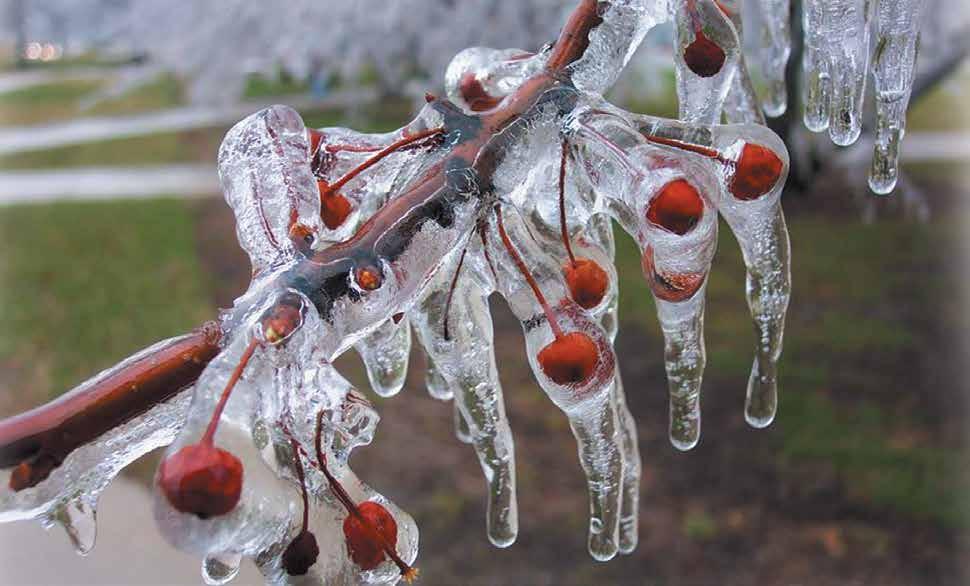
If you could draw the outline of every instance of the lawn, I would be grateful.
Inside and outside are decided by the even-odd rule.
[[[194,219],[185,202],[172,199],[0,207],[0,284],[0,321],[6,325],[0,332],[0,362],[6,403],[13,397],[20,408],[49,399],[152,341],[182,333],[215,314],[208,295],[207,279],[196,256]]]

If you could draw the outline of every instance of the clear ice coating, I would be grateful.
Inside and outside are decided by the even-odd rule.
[[[87,381],[57,401],[0,423],[0,521],[34,518],[63,527],[80,553],[94,546],[97,495],[125,465],[156,447],[169,446],[155,479],[154,507],[158,528],[173,546],[200,556],[205,583],[221,584],[233,579],[243,558],[251,558],[271,584],[381,584],[414,579],[418,533],[410,515],[358,479],[347,463],[352,450],[375,439],[380,416],[367,399],[332,366],[335,359],[352,348],[362,357],[373,392],[390,398],[404,387],[413,337],[427,358],[426,386],[433,398],[450,401],[456,437],[473,446],[487,486],[486,534],[498,548],[513,545],[519,529],[514,443],[496,360],[489,296],[501,296],[519,320],[535,380],[572,428],[589,495],[588,550],[597,561],[632,552],[637,544],[640,464],[637,435],[613,347],[618,325],[618,277],[614,263],[614,222],[636,241],[663,335],[672,445],[685,451],[701,438],[705,295],[722,217],[737,239],[747,271],[745,290],[755,333],[754,359],[745,394],[744,417],[756,428],[770,424],[778,405],[778,367],[791,284],[789,240],[780,201],[789,166],[785,145],[766,127],[741,48],[741,2],[704,0],[580,0],[556,42],[537,50],[473,48],[459,53],[447,68],[444,100],[431,95],[414,120],[397,131],[373,135],[340,128],[307,129],[296,111],[278,105],[249,116],[228,132],[219,153],[219,175],[236,220],[237,235],[253,266],[252,283],[215,324],[157,344]],[[878,101],[883,102],[874,178],[885,188],[892,180],[916,48],[914,27],[921,2],[876,3],[846,1],[805,3],[813,31],[811,121],[847,141],[857,132],[868,53],[862,47],[872,21],[878,48],[872,59]],[[650,27],[673,19],[680,121],[626,112],[603,98]],[[769,82],[768,113],[778,113],[785,99],[781,73],[788,55],[787,1],[761,0],[760,60]]]
[[[897,181],[900,144],[905,133],[906,110],[916,76],[920,29],[926,7],[951,16],[960,11],[954,2],[926,0],[806,0],[800,3],[803,48],[800,66],[804,124],[813,132],[827,131],[834,144],[845,146],[855,143],[863,131],[866,86],[871,68],[875,103],[874,147],[868,184],[875,194],[892,193]],[[792,7],[790,0],[749,0],[755,3],[755,10],[750,11],[757,39],[754,56],[765,86],[760,102],[763,113],[776,118],[786,112],[788,100],[785,72],[792,49],[791,27]],[[764,122],[752,116],[737,117],[738,107],[751,103],[750,77],[742,63],[734,80],[725,115],[729,122]],[[681,46],[691,39],[688,16],[691,6],[698,7],[697,13],[704,14],[702,0],[692,1],[671,4],[681,10],[674,14]],[[739,36],[741,32],[741,0],[719,0],[716,4],[732,22]],[[682,98],[681,118],[693,112],[695,121],[706,120],[697,116],[697,108]],[[691,78],[680,66],[678,81]],[[707,23],[714,23],[709,10]]]
[[[900,144],[905,133],[906,113],[915,76],[916,60],[919,41],[919,26],[924,0],[882,0],[876,2],[875,33],[875,48],[872,59],[872,75],[874,83],[876,110],[876,133],[874,151],[869,178],[869,186],[876,194],[887,194],[893,191],[897,182]]]

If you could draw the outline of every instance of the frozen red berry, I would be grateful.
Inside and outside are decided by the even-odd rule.
[[[642,258],[642,270],[653,293],[659,299],[670,302],[677,302],[684,301],[692,297],[704,282],[706,275],[702,273],[689,272],[672,274],[658,271],[655,266],[652,247],[648,247]]]
[[[319,555],[319,548],[317,542],[313,533],[307,530],[303,530],[287,547],[282,554],[282,565],[287,574],[294,576],[307,574],[310,568],[316,561]]]
[[[599,264],[592,260],[580,258],[573,262],[567,263],[564,268],[564,277],[572,298],[576,303],[585,309],[591,309],[599,305],[604,297],[608,288],[609,280],[607,273]]]
[[[587,334],[580,332],[573,332],[560,336],[541,350],[537,357],[540,366],[545,375],[559,385],[568,385],[584,383],[592,377],[599,359],[599,353],[595,343]]]
[[[646,217],[649,222],[675,234],[683,235],[690,231],[699,221],[703,215],[704,207],[703,201],[697,190],[685,179],[677,179],[666,184],[650,202],[647,210]]]
[[[227,451],[216,447],[206,442],[188,445],[162,461],[159,471],[158,484],[173,507],[180,512],[190,513],[204,519],[229,513],[238,505],[241,494],[243,474],[243,466],[239,459]]]
[[[318,180],[318,187],[321,199],[321,214],[324,224],[327,228],[332,230],[341,226],[350,214],[352,210],[352,205],[348,198],[339,193],[331,192],[329,184],[326,181]]]
[[[723,49],[698,29],[695,36],[695,40],[687,46],[684,52],[684,59],[687,66],[690,70],[699,76],[707,78],[716,75],[722,68],[726,59],[726,55]]]
[[[745,201],[754,200],[768,193],[777,183],[782,173],[783,163],[779,156],[768,148],[755,144],[747,143],[743,148],[740,156],[735,166],[734,176],[730,185],[730,191],[738,199]]]
[[[366,501],[357,507],[360,516],[352,513],[344,520],[343,529],[350,557],[362,570],[372,570],[386,560],[385,548],[396,548],[397,540],[397,524],[392,515],[381,505],[372,501]]]

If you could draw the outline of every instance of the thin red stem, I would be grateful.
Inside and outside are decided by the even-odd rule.
[[[559,172],[559,199],[561,236],[570,260],[571,265],[575,266],[576,260],[571,245],[568,233],[566,218],[565,203],[565,180],[568,146],[567,142],[564,138],[562,143],[560,167]]]
[[[562,338],[563,333],[554,314],[548,304],[535,279],[527,267],[505,231],[500,206],[496,206],[495,210],[496,212],[497,228],[504,245],[518,269],[523,275],[532,290],[544,313],[556,339]]]
[[[715,160],[724,164],[732,164],[732,162],[724,158],[717,150],[673,139],[655,136],[644,135],[647,140],[651,142],[699,154]]]
[[[445,340],[450,340],[449,327],[449,317],[454,293],[467,251],[467,244],[462,253],[454,275],[452,279],[447,297],[444,313],[443,324],[443,333]]]
[[[215,432],[225,406],[231,393],[258,345],[258,340],[254,338],[246,348],[240,360],[225,387],[214,411],[212,417],[202,438],[201,443],[212,445]]]
[[[360,522],[368,526],[371,531],[373,537],[379,540],[381,547],[397,566],[401,574],[405,576],[413,576],[412,568],[400,558],[395,549],[389,545],[382,535],[361,513],[349,495],[336,478],[331,474],[326,465],[326,458],[322,448],[322,422],[324,411],[319,411],[316,420],[315,448],[320,470],[325,476],[332,490],[350,514],[354,515]]]
[[[304,470],[301,462],[300,447],[297,441],[291,436],[290,440],[294,455],[294,462],[297,475],[300,484],[303,503],[303,516],[302,533],[308,530],[309,515],[308,511],[309,507],[309,501],[305,478]]]
[[[344,185],[364,171],[396,151],[406,146],[429,137],[442,134],[445,131],[439,127],[434,129],[427,129],[410,136],[401,139],[380,150],[374,155],[346,174],[334,183],[329,186],[328,193],[334,193],[340,190]]]
[[[380,151],[382,147],[373,145],[366,146],[360,145],[346,145],[330,144],[323,147],[330,153],[345,152],[353,152],[357,153],[366,152],[375,152]]]
[[[482,245],[483,253],[493,277],[497,280],[497,273],[489,253],[486,234],[487,223],[479,224],[479,233]]]
[[[690,19],[693,30],[697,34],[702,32],[703,24],[699,17],[696,6],[696,0],[687,0],[686,7],[687,12]]]

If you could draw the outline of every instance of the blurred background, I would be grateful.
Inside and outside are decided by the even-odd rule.
[[[408,386],[395,400],[371,396],[383,418],[373,445],[355,452],[352,464],[360,477],[413,514],[420,528],[422,584],[930,585],[967,583],[969,505],[967,352],[970,201],[969,16],[962,0],[927,0],[919,69],[903,152],[903,178],[892,197],[873,197],[865,186],[872,137],[841,150],[802,129],[797,104],[772,125],[788,144],[795,166],[783,200],[792,238],[794,292],[789,313],[777,421],[765,431],[746,426],[741,411],[754,342],[744,297],[744,269],[730,231],[723,229],[708,292],[704,433],[698,448],[682,454],[669,445],[662,342],[634,243],[618,232],[622,324],[617,347],[631,409],[637,421],[644,468],[639,549],[603,565],[586,554],[587,496],[568,423],[531,380],[519,326],[501,302],[494,303],[498,357],[517,453],[521,530],[517,544],[503,551],[489,546],[484,530],[485,485],[472,448],[454,439],[451,408],[424,393],[422,358],[414,356]],[[0,352],[0,417],[41,404],[149,343],[188,330],[230,303],[248,284],[249,263],[235,241],[233,216],[219,194],[214,158],[223,135],[234,122],[271,102],[299,108],[308,126],[348,126],[367,131],[393,130],[408,121],[427,90],[440,94],[443,71],[454,52],[473,45],[535,49],[555,38],[569,0],[424,0],[314,2],[164,2],[148,0],[0,0]],[[199,582],[197,560],[171,550],[153,529],[148,496],[157,454],[127,469],[100,501],[98,547],[85,559],[74,554],[65,536],[24,522],[0,526],[0,584],[167,584]],[[610,98],[630,110],[676,116],[669,29],[653,30]],[[367,391],[362,367],[351,352],[337,366]],[[261,583],[253,567],[245,567],[237,583]]]

